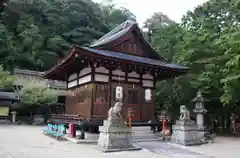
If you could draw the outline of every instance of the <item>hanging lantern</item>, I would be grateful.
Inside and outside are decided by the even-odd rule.
[[[145,101],[151,101],[152,97],[151,89],[146,89],[145,92]]]
[[[118,100],[122,100],[123,96],[123,87],[119,86],[117,86],[116,89],[116,99]]]

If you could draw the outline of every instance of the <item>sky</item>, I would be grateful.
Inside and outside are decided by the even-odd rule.
[[[167,15],[173,20],[177,22],[180,22],[182,17],[188,10],[192,10],[199,5],[200,5],[208,0],[113,0],[113,1],[115,5],[120,7],[124,7],[128,9],[134,14],[136,15],[137,19],[137,20],[141,26],[145,20],[153,15],[154,12],[161,12]],[[96,2],[100,2],[103,0],[92,0]]]

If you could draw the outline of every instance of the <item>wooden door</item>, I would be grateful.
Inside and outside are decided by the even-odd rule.
[[[140,98],[139,87],[132,88],[128,87],[127,92],[127,106],[128,104],[127,108],[129,109],[130,107],[133,111],[133,115],[132,120],[135,121],[139,121],[140,119]]]

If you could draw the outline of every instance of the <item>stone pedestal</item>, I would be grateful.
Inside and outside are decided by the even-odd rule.
[[[98,149],[104,152],[124,151],[127,150],[140,150],[141,148],[134,147],[132,144],[132,129],[122,124],[119,119],[112,119],[110,120],[104,120],[104,122],[103,126],[100,126],[99,129],[100,133],[98,142],[97,149]]]
[[[201,141],[199,135],[198,128],[194,121],[192,120],[177,120],[175,125],[173,125],[173,131],[172,140],[179,144],[187,146],[193,145],[197,145],[201,144]]]

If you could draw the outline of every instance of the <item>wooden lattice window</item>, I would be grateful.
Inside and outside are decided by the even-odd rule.
[[[107,102],[108,100],[108,85],[96,85],[95,94],[95,102]]]
[[[138,91],[136,90],[128,90],[128,104],[138,104]]]

